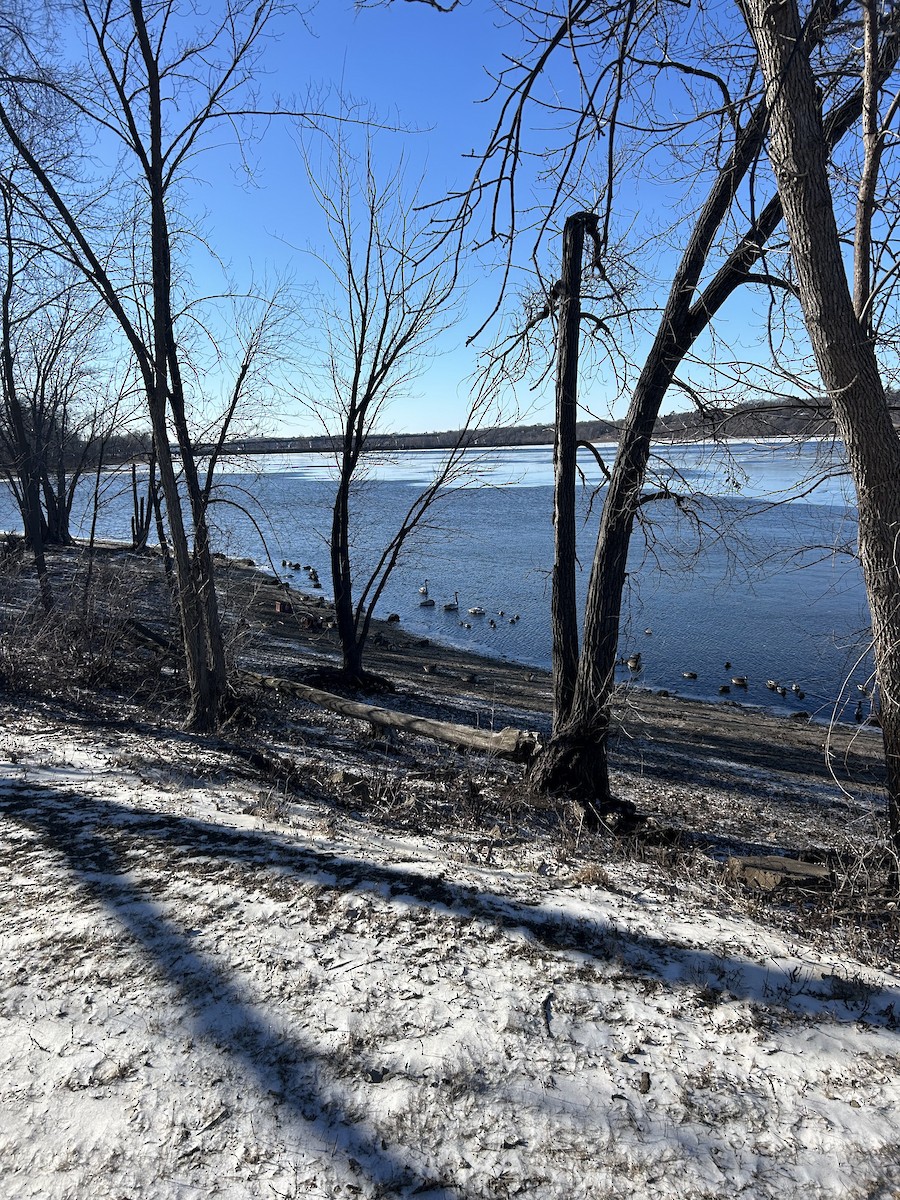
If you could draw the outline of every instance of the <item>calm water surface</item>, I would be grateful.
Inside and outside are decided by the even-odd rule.
[[[825,446],[738,442],[725,448],[691,445],[663,448],[658,481],[694,499],[689,513],[669,501],[646,506],[652,525],[634,537],[623,617],[622,657],[640,650],[643,663],[639,684],[715,700],[733,676],[748,676],[748,690],[732,688],[731,697],[788,712],[801,707],[825,717],[836,707],[850,717],[871,670],[864,589],[853,553],[856,520],[845,483]],[[405,627],[440,642],[536,666],[550,666],[549,574],[552,563],[552,451],[547,446],[485,452],[478,457],[479,482],[446,494],[390,581],[377,615],[398,612]],[[305,572],[283,572],[281,559],[316,565],[325,585],[328,577],[327,532],[332,470],[322,456],[305,455],[252,459],[249,468],[221,470],[214,516],[218,549],[264,562],[266,551],[279,574],[304,586]],[[381,547],[440,458],[435,452],[409,452],[376,465],[356,495],[356,552],[362,565]],[[106,480],[99,536],[129,538],[130,477],[111,471]],[[583,600],[596,535],[600,497],[592,508],[590,487],[580,490],[579,588]],[[806,698],[781,700],[765,688],[766,679],[802,686]],[[0,494],[0,527],[15,528],[20,523],[6,496]],[[436,608],[421,609],[418,589],[427,580]],[[807,495],[809,481],[820,476],[824,464],[833,470],[826,483]],[[74,524],[82,535],[89,530],[90,512],[78,511]],[[459,593],[460,614],[444,613],[440,604]],[[597,480],[597,467],[587,455],[582,462],[588,480]],[[485,617],[469,617],[464,610],[475,605],[485,608]]]

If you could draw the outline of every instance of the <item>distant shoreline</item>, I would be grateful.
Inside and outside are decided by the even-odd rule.
[[[662,415],[655,422],[654,440],[663,444],[787,438],[808,441],[834,437],[835,429],[828,405],[788,397],[768,404],[751,403],[732,408],[710,406],[701,413],[696,410]],[[553,423],[544,422],[536,424],[417,433],[373,433],[367,438],[366,449],[372,452],[390,452],[416,450],[449,450],[457,447],[482,450],[553,445],[555,430]],[[221,448],[222,454],[333,453],[341,448],[340,435],[253,437],[234,439]],[[575,435],[581,441],[597,444],[617,445],[625,421],[594,418],[578,422]],[[210,453],[216,448],[211,444],[196,446],[197,454]]]

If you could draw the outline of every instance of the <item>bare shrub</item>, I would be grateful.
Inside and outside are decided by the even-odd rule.
[[[167,630],[172,617],[169,593],[150,565],[136,561],[134,570],[108,556],[62,551],[51,556],[55,603],[51,612],[45,614],[38,601],[31,570],[14,559],[0,563],[0,610],[3,620],[0,632],[0,685],[11,691],[57,694],[73,687],[95,689],[158,686],[162,676],[177,677],[177,667],[161,645],[156,651],[135,637],[135,627],[143,629],[145,621]]]

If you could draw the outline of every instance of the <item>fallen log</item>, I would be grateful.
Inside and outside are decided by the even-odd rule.
[[[828,887],[832,882],[831,871],[827,865],[774,856],[734,856],[728,859],[726,868],[729,876],[759,890],[770,891],[783,886]]]
[[[370,722],[375,725],[402,730],[459,747],[477,750],[520,761],[529,761],[541,749],[538,733],[507,727],[494,732],[399,712],[351,700],[302,683],[242,670],[241,677],[247,682],[266,689],[289,694],[341,715]]]

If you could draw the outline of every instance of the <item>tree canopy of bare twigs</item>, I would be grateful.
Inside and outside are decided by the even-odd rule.
[[[178,598],[190,696],[189,725],[202,730],[216,726],[226,697],[227,683],[207,519],[209,488],[201,479],[190,426],[192,365],[191,350],[204,323],[183,264],[187,241],[195,236],[186,200],[197,158],[221,131],[240,144],[242,130],[255,111],[254,85],[259,59],[274,21],[289,9],[277,0],[230,0],[207,13],[166,0],[77,0],[65,14],[76,22],[84,53],[62,63],[26,24],[7,24],[0,68],[0,128],[31,176],[21,198],[41,217],[58,252],[92,284],[114,318],[133,356],[144,388],[176,569]],[[81,158],[60,154],[59,145],[80,136]],[[247,369],[241,362],[232,398],[239,397]],[[226,404],[225,424],[234,416],[234,405]]]
[[[316,415],[335,445],[336,479],[329,544],[337,626],[342,648],[344,673],[354,682],[363,679],[363,653],[372,615],[390,576],[413,536],[423,533],[440,498],[469,479],[473,468],[465,453],[471,431],[491,407],[487,397],[476,391],[456,444],[444,456],[427,486],[410,502],[391,537],[362,572],[357,568],[353,537],[359,520],[365,521],[367,448],[372,433],[384,431],[392,400],[410,391],[441,333],[447,329],[453,315],[458,282],[456,258],[418,204],[418,190],[406,184],[403,160],[385,175],[377,169],[372,135],[356,156],[345,135],[325,142],[326,158],[306,157],[308,179],[329,230],[331,249],[322,259],[333,284],[315,297],[323,354],[302,402]]]
[[[655,423],[670,388],[681,387],[698,404],[722,391],[742,398],[762,380],[776,393],[792,369],[795,383],[811,394],[823,390],[804,339],[795,240],[782,233],[783,203],[765,152],[774,80],[765,92],[756,43],[736,11],[723,3],[698,9],[675,0],[624,0],[601,4],[588,0],[497,0],[494,9],[510,30],[510,53],[494,74],[495,126],[482,151],[474,156],[471,181],[444,209],[448,230],[482,217],[483,242],[498,248],[505,273],[495,312],[511,294],[510,281],[530,256],[537,277],[536,298],[514,332],[498,342],[494,357],[499,371],[531,365],[525,337],[550,322],[555,308],[548,248],[567,215],[580,209],[595,214],[600,254],[593,252],[593,277],[586,275],[581,302],[594,318],[588,328],[614,370],[602,380],[609,400],[630,399],[616,459],[610,467],[577,664],[560,694],[572,698],[554,714],[554,737],[534,776],[544,786],[574,790],[601,806],[610,799],[605,750],[608,702],[613,682],[627,555],[634,523],[649,495],[645,485]],[[896,140],[890,131],[898,106],[890,99],[900,52],[900,21],[892,8],[868,19],[844,0],[812,4],[801,13],[802,53],[816,84],[816,140],[825,162],[840,237],[857,246],[858,319],[866,322],[884,370],[896,370],[895,204]],[[728,341],[735,327],[712,323],[748,290],[761,299],[761,335],[754,359],[744,363]]]

